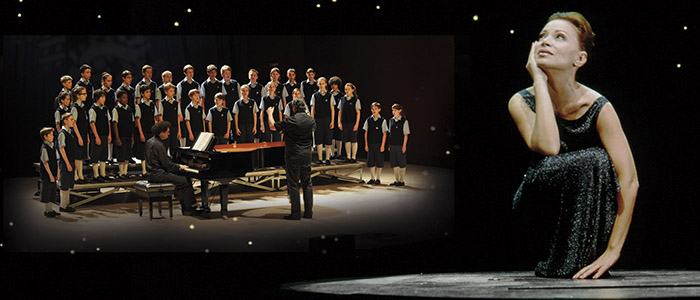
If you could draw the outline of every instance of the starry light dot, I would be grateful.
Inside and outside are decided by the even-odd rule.
[[[99,19],[103,18],[102,17],[101,14],[98,14],[97,17]]]
[[[192,11],[191,7],[190,9],[189,7],[187,10],[187,13],[191,13]]]
[[[190,224],[189,227],[190,230],[194,230],[195,228],[196,227],[192,224]]]
[[[21,18],[22,16],[21,12],[20,14],[19,12],[17,15],[18,18]]]
[[[0,248],[4,247],[4,244],[2,243],[0,243]]]
[[[681,64],[680,63],[675,66],[680,69],[681,68]]]
[[[10,227],[13,227],[14,225],[14,223],[10,221],[9,224]]]
[[[208,253],[211,251],[209,249],[204,249],[206,250],[203,252]]]
[[[338,1],[336,0],[332,0],[333,3],[336,3]]]
[[[248,245],[251,246],[253,245],[253,242],[252,241],[248,241]]]
[[[450,150],[446,150],[445,153],[446,155],[450,155],[451,153],[451,151]]]
[[[22,1],[24,0],[19,0],[20,3],[24,2]]]
[[[75,251],[74,250],[70,250],[70,254],[75,254]]]
[[[101,250],[98,246],[96,249],[97,252],[100,252]]]
[[[177,27],[179,27],[180,23],[179,25],[179,22],[175,21],[177,22],[174,22],[174,26]]]
[[[325,235],[320,235],[322,236],[319,238],[324,239],[326,238]]]
[[[511,34],[511,35],[515,33],[515,32],[512,28],[509,33]]]
[[[474,21],[478,21],[479,20],[479,16],[478,15],[474,15],[473,18]]]
[[[436,127],[434,126],[430,126],[430,131],[435,131],[436,129]]]
[[[686,26],[683,27],[684,30],[688,30],[688,27]]]
[[[317,8],[320,8],[321,6],[320,2],[319,4],[318,2],[316,5]]]
[[[380,5],[377,5],[376,8],[378,10],[381,8]]]
[[[236,221],[237,223],[238,219],[237,217],[233,217],[232,219],[235,223]]]

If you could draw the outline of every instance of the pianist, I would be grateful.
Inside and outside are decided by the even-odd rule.
[[[291,214],[284,216],[285,219],[292,220],[300,220],[302,216],[300,207],[299,182],[300,180],[303,191],[304,203],[304,210],[303,217],[311,220],[312,216],[313,196],[311,178],[311,151],[313,142],[312,133],[316,127],[315,121],[307,112],[307,106],[303,99],[296,99],[291,102],[292,116],[275,123],[272,114],[274,110],[273,106],[267,109],[268,119],[269,125],[271,130],[283,131],[285,134],[285,165],[288,194],[291,202]]]
[[[149,182],[157,183],[168,182],[173,183],[176,187],[175,195],[181,206],[182,210],[182,214],[186,216],[195,215],[200,212],[194,208],[196,202],[192,185],[189,177],[181,176],[174,173],[184,169],[188,166],[173,163],[167,155],[163,142],[168,140],[170,133],[170,123],[167,121],[161,121],[152,126],[153,137],[146,141],[146,157],[147,177]]]

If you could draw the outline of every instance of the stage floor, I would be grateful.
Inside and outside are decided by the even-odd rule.
[[[662,270],[646,271],[619,271],[611,270],[612,277],[607,279],[591,280],[552,279],[535,277],[533,272],[472,273],[422,274],[329,281],[286,284],[283,289],[297,292],[303,295],[320,297],[327,296],[387,296],[395,298],[404,297],[443,298],[540,299],[629,299],[652,298],[700,298],[700,271],[666,271]]]
[[[290,209],[286,191],[267,192],[245,187],[232,187],[229,197],[227,219],[219,218],[219,199],[212,200],[212,219],[182,216],[176,200],[174,218],[149,220],[146,202],[143,216],[139,217],[136,196],[118,193],[79,207],[75,213],[63,213],[57,218],[43,217],[43,205],[34,194],[37,189],[37,178],[4,178],[3,183],[3,250],[11,252],[56,252],[60,253],[93,252],[301,252],[309,251],[309,238],[349,233],[355,237],[355,249],[371,249],[441,238],[451,234],[454,229],[454,170],[408,165],[405,187],[394,187],[387,185],[394,181],[391,168],[383,169],[382,186],[340,182],[314,177],[314,218],[291,221],[282,218]],[[363,180],[370,179],[366,166],[363,171]]]

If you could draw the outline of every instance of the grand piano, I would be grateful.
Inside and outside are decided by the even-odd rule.
[[[192,173],[191,177],[196,178],[202,181],[201,189],[202,203],[202,208],[208,211],[208,181],[218,181],[220,185],[221,217],[226,218],[228,194],[228,186],[231,181],[257,169],[284,165],[284,142],[248,143],[241,144],[219,145],[214,146],[212,137],[206,136],[200,136],[192,148],[183,147],[176,150],[175,161],[188,166],[185,171]]]

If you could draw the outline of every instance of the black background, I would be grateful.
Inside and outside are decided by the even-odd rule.
[[[256,2],[228,4],[214,8],[193,1],[187,4],[151,4],[144,6],[135,2],[102,12],[103,19],[92,18],[101,7],[100,0],[91,5],[84,17],[73,18],[74,8],[68,5],[38,12],[37,4],[17,3],[7,5],[8,30],[14,34],[232,34],[261,34],[454,35],[454,113],[455,135],[455,210],[456,232],[441,240],[361,252],[341,257],[321,257],[308,254],[82,254],[78,255],[3,253],[3,277],[25,285],[39,283],[37,274],[50,274],[57,279],[44,286],[54,291],[71,282],[82,282],[81,286],[68,289],[72,293],[119,292],[134,296],[181,296],[214,294],[279,296],[279,286],[287,282],[344,277],[415,273],[532,269],[535,259],[513,220],[510,208],[512,196],[527,165],[529,154],[507,112],[507,102],[512,94],[532,84],[525,67],[529,47],[550,14],[557,11],[579,11],[589,20],[598,36],[588,63],[579,71],[579,81],[606,96],[615,107],[630,144],[641,181],[633,221],[617,269],[699,269],[700,206],[695,188],[698,182],[697,119],[699,105],[697,99],[698,69],[697,46],[700,27],[695,7],[684,1],[664,4],[635,2],[611,4],[520,1],[495,5],[490,1],[442,1],[419,3],[400,1],[341,1]],[[402,79],[395,88],[414,88],[413,80],[422,82],[435,77],[447,80],[448,74],[394,74]],[[3,133],[7,132],[7,94],[3,92]],[[149,284],[153,277],[161,277],[156,285]],[[185,12],[187,6],[202,14]],[[18,10],[23,10],[23,18],[15,17]],[[181,27],[171,26],[179,18]],[[162,8],[163,14],[151,13]]]

